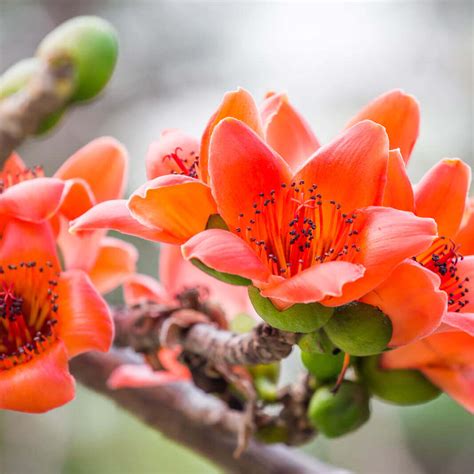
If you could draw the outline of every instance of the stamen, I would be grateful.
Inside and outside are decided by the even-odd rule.
[[[36,166],[17,173],[13,173],[4,171],[0,171],[0,194],[2,194],[5,190],[14,185],[22,182],[44,176],[44,172],[41,166]]]
[[[199,174],[199,156],[197,156],[193,150],[189,154],[193,161],[189,166],[188,163],[188,158],[181,158],[178,153],[183,152],[182,148],[178,147],[171,153],[162,157],[163,162],[167,160],[173,160],[179,168],[180,172],[179,174],[189,176],[193,178],[198,178]],[[178,174],[175,170],[173,174]]]

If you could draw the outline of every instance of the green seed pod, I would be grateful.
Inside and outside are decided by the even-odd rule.
[[[307,333],[312,332],[321,327],[330,319],[333,313],[333,309],[316,303],[306,304],[295,304],[286,310],[280,311],[275,307],[269,299],[261,296],[259,290],[253,286],[249,286],[249,295],[251,303],[256,311],[267,323],[276,328],[286,331],[301,333]]]
[[[369,395],[365,387],[357,383],[349,381],[343,381],[337,392],[333,393],[330,386],[321,387],[314,394],[310,402],[308,410],[308,416],[315,428],[329,438],[333,438],[341,436],[356,430],[368,420],[370,415],[369,400]]]
[[[376,307],[362,303],[352,303],[335,309],[334,315],[329,322],[325,325],[324,329],[332,342],[343,351],[356,356],[363,356],[372,355],[380,353],[387,347],[392,335],[392,325],[390,319]]]
[[[421,404],[433,400],[441,393],[440,390],[424,377],[422,373],[416,370],[384,370],[379,367],[379,356],[372,356],[359,359],[357,363],[357,371],[361,379],[373,394],[386,401],[399,405],[412,405]]]
[[[4,74],[0,76],[0,100],[1,100],[19,91],[25,87],[33,76],[38,72],[41,66],[40,60],[37,58],[28,58],[18,62],[8,69]],[[40,123],[39,127],[35,134],[40,135],[50,130],[59,122],[63,115],[64,109],[53,113]]]
[[[248,286],[252,284],[250,280],[240,276],[226,273],[215,270],[207,266],[199,260],[194,258],[189,261],[194,265],[202,271],[215,278],[226,283],[238,286]]]
[[[319,330],[306,334],[305,334],[299,339],[298,344],[301,350],[304,352],[312,354],[332,354],[338,350],[328,337],[323,328]]]
[[[48,34],[39,45],[36,56],[45,59],[58,56],[63,54],[71,58],[74,66],[75,78],[75,89],[70,101],[75,102],[88,100],[96,96],[105,86],[109,80],[114,70],[118,54],[118,41],[116,32],[108,22],[100,18],[92,16],[80,16],[67,21]]]
[[[338,376],[342,369],[344,357],[344,353],[340,351],[337,355],[317,354],[302,352],[301,355],[301,359],[304,365],[311,374],[315,376],[318,382],[328,382],[337,379]]]

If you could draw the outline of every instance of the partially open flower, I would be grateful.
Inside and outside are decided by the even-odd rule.
[[[55,250],[55,240],[48,223],[28,223],[10,218],[6,223],[0,243],[0,408],[36,413],[46,411],[66,403],[74,398],[74,381],[68,370],[68,359],[88,350],[108,351],[113,335],[113,326],[107,305],[97,292],[85,273],[75,270],[62,272]]]

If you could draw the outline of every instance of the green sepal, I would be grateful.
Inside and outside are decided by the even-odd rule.
[[[296,304],[285,310],[281,311],[277,309],[269,299],[262,297],[259,290],[253,286],[249,286],[249,297],[252,304],[257,313],[270,325],[278,329],[291,332],[302,333],[310,333],[322,327],[331,317],[333,313],[333,309],[316,303],[304,304]]]
[[[414,405],[428,402],[436,398],[440,395],[441,391],[435,386],[420,372],[416,370],[385,370],[379,367],[379,356],[372,356],[359,359],[356,365],[357,371],[359,376],[373,394],[385,401],[399,405]]]
[[[206,226],[206,230],[211,229],[218,229],[229,230],[229,228],[222,217],[218,214],[213,214],[209,216]]]
[[[336,308],[334,315],[329,322],[325,325],[324,329],[331,341],[344,352],[357,356],[367,356],[381,353],[386,348],[392,337],[392,325],[390,319],[381,311],[376,307],[362,303],[350,303],[350,304]]]
[[[209,267],[196,258],[190,260],[193,265],[194,265],[202,271],[215,278],[219,280],[232,285],[241,286],[249,286],[252,282],[248,279],[241,277],[241,276],[220,272]]]
[[[308,353],[313,354],[333,354],[335,350],[339,352],[339,351],[326,334],[322,328],[318,330],[304,335],[299,339],[298,344],[301,350]]]
[[[337,355],[323,354],[318,354],[303,352],[301,354],[301,359],[303,364],[311,374],[315,376],[318,382],[327,382],[336,380],[342,369],[344,357],[344,353],[340,351]]]
[[[114,70],[118,55],[118,40],[116,30],[106,20],[93,16],[80,16],[66,21],[51,32],[42,40],[37,51],[37,56],[46,60],[64,55],[73,62],[75,77],[75,87],[70,99],[72,103],[91,99],[101,92],[108,82]]]
[[[308,417],[317,430],[329,438],[333,438],[345,435],[357,429],[367,421],[370,417],[369,394],[365,387],[355,382],[344,380],[335,394],[330,386],[319,387],[312,397],[308,409]]]

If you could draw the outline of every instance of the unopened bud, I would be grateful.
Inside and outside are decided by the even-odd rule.
[[[335,355],[318,354],[303,352],[301,354],[301,359],[304,365],[311,374],[315,376],[318,382],[328,382],[337,378],[342,369],[344,357],[344,353],[340,351]]]

